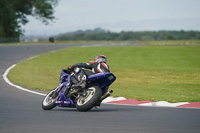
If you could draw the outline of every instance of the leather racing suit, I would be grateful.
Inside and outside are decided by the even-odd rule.
[[[87,77],[93,75],[97,73],[101,73],[110,72],[109,66],[105,63],[92,61],[88,63],[78,63],[73,65],[67,68],[69,69],[73,69],[77,67],[80,68],[86,68],[84,69],[82,69],[76,74],[77,76],[76,75],[78,82],[76,82],[73,86],[73,87],[84,88],[86,85],[87,81]],[[89,69],[92,71],[86,70],[87,69]]]

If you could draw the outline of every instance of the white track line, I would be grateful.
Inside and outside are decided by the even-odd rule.
[[[27,89],[20,86],[16,85],[11,82],[10,81],[7,77],[7,76],[10,71],[11,70],[17,65],[15,64],[14,64],[8,68],[3,75],[3,79],[4,79],[6,83],[14,87],[24,91],[39,95],[46,96],[46,94],[41,93]],[[105,103],[111,101],[125,100],[125,98],[124,97],[120,97],[112,98],[114,97],[109,97],[105,99],[104,99],[103,103]]]
[[[174,103],[169,103],[165,101],[161,101],[157,102],[154,102],[142,104],[135,105],[121,104],[116,104],[114,105],[119,105],[134,106],[145,106],[160,107],[176,107],[180,105],[188,104],[188,102]],[[35,94],[43,96],[46,96],[46,94],[30,90],[14,84],[11,82],[10,81],[7,77],[7,76],[11,69],[12,69],[17,65],[15,64],[14,64],[8,68],[3,75],[3,79],[4,79],[6,83],[21,90]],[[107,103],[113,101],[126,100],[126,98],[122,97],[112,98],[114,97],[109,97],[105,99],[104,100],[102,103],[106,104],[110,104],[111,103]]]
[[[5,82],[12,86],[24,91],[39,95],[46,96],[46,94],[41,93],[27,89],[20,86],[16,85],[9,81],[9,79],[7,77],[8,74],[11,69],[12,69],[17,65],[15,64],[14,64],[8,68],[3,75],[3,80],[4,78]]]

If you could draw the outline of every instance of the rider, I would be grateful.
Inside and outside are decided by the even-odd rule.
[[[78,72],[77,76],[78,82],[73,85],[74,88],[84,88],[86,85],[87,77],[97,73],[101,73],[110,72],[109,67],[107,64],[107,60],[106,56],[102,55],[98,55],[95,59],[95,61],[92,61],[88,63],[78,63],[68,67],[67,70],[68,71],[72,70],[77,67],[81,68],[85,68],[87,69],[82,69]],[[85,70],[88,69],[92,70],[93,71]]]

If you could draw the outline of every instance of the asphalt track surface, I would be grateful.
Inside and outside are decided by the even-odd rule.
[[[177,108],[157,107],[126,106],[120,105],[112,105],[104,104],[98,109],[93,109],[88,112],[79,112],[73,108],[63,108],[57,107],[53,110],[47,111],[42,110],[41,105],[42,100],[43,96],[38,95],[22,91],[8,85],[3,79],[3,74],[8,67],[23,60],[42,53],[66,47],[73,46],[71,45],[24,45],[22,46],[0,46],[0,74],[1,72],[0,81],[0,133],[200,133],[200,110],[198,109]]]

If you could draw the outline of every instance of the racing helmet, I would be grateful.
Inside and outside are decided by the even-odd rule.
[[[95,59],[95,62],[99,62],[106,63],[107,61],[107,60],[106,56],[102,55],[98,55]]]

